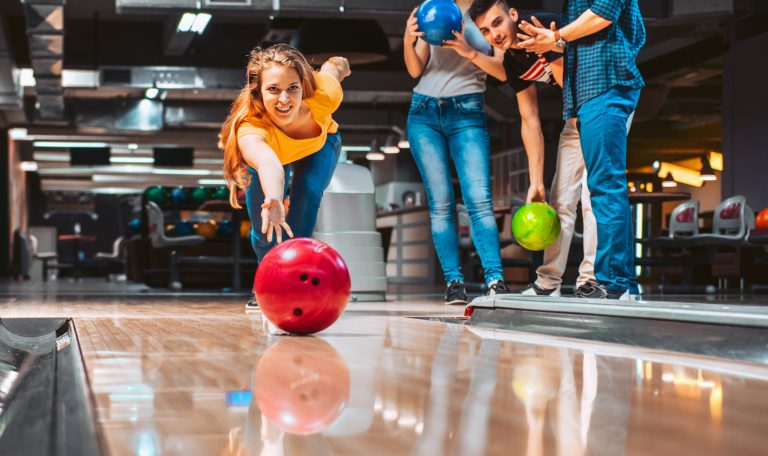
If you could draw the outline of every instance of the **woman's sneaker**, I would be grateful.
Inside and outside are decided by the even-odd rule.
[[[506,286],[503,281],[497,280],[489,285],[488,290],[485,296],[491,296],[503,294],[509,294],[510,290]]]
[[[463,305],[467,304],[467,296],[464,284],[458,280],[454,280],[454,281],[447,285],[445,293],[445,303],[449,305]]]
[[[259,308],[256,299],[255,295],[252,294],[245,306],[246,310],[258,310]]]
[[[524,296],[542,296],[561,297],[561,290],[559,285],[553,289],[547,289],[541,288],[535,283],[531,283],[526,287],[522,289],[519,293]]]

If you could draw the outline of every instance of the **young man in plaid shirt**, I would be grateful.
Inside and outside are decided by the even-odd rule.
[[[626,175],[627,121],[634,111],[644,83],[636,64],[636,57],[645,40],[645,31],[637,0],[564,0],[562,11],[563,27],[524,22],[520,28],[528,36],[522,36],[518,47],[540,54],[559,49],[564,51],[564,119],[577,118],[592,204],[598,231],[598,243],[595,266],[595,273],[598,283],[594,285],[592,292],[582,296],[590,298],[628,299],[637,297],[639,292],[634,269],[633,236],[630,207],[628,202]]]

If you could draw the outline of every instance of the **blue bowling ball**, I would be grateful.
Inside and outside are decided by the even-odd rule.
[[[230,238],[232,235],[232,224],[230,220],[223,220],[218,223],[217,231],[217,235],[221,238]]]
[[[171,191],[170,195],[170,199],[173,204],[183,204],[189,201],[190,196],[189,192],[186,188],[182,187],[176,187]]]
[[[451,40],[455,38],[452,32],[462,30],[462,13],[456,5],[453,0],[426,0],[420,4],[416,14],[419,31],[424,33],[423,39],[429,44],[438,46],[442,45],[445,40]]]
[[[137,234],[140,232],[141,228],[141,222],[139,218],[133,218],[129,223],[129,233],[132,234]]]
[[[175,237],[189,236],[196,235],[196,232],[194,226],[191,222],[187,221],[180,221],[175,224],[173,229],[172,234]]]

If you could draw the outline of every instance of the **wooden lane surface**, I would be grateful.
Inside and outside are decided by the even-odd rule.
[[[358,305],[319,337],[267,337],[258,314],[245,315],[238,305],[196,302],[187,307],[155,304],[65,303],[58,311],[74,315],[103,437],[111,454],[208,454],[225,455],[276,454],[422,455],[467,454],[581,455],[585,454],[672,455],[691,454],[730,455],[764,454],[768,405],[768,383],[764,380],[696,368],[692,356],[664,362],[652,361],[654,351],[627,347],[625,353],[608,355],[596,344],[567,345],[569,340],[537,336],[535,344],[517,332],[518,340],[497,340],[463,326],[403,318],[402,313],[458,313],[456,309],[425,303],[409,304],[414,308],[386,316],[388,304]],[[253,388],[255,399],[243,404],[227,402],[227,392],[249,392]],[[0,304],[2,316],[25,316],[22,304]],[[40,314],[56,313],[56,303],[41,303]]]

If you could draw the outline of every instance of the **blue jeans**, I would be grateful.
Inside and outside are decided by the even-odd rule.
[[[578,111],[578,120],[583,153],[586,165],[593,212],[596,220],[598,241],[595,263],[595,276],[598,282],[613,291],[637,293],[638,289],[634,267],[634,241],[631,211],[627,195],[626,164],[627,142],[627,120],[635,109],[641,90],[622,86],[615,86],[599,96],[582,104]]]
[[[338,132],[334,134],[328,134],[326,142],[319,151],[284,167],[286,179],[286,196],[290,185],[290,209],[285,220],[291,228],[295,237],[311,237],[317,222],[317,215],[324,191],[330,182],[336,167],[341,147],[341,136]],[[257,172],[249,167],[251,181],[245,192],[247,210],[252,223],[251,240],[254,251],[260,261],[263,257],[277,242],[273,235],[273,242],[266,241],[266,235],[261,233],[261,205],[264,201],[264,195]]]
[[[482,262],[486,283],[503,279],[500,255],[499,234],[493,211],[490,187],[490,143],[482,94],[472,94],[440,99],[413,93],[408,119],[408,135],[412,153],[425,185],[431,221],[431,228],[434,244],[447,282],[464,281],[459,262],[456,209],[450,165],[452,159],[456,169],[463,198],[469,214],[471,235]]]

